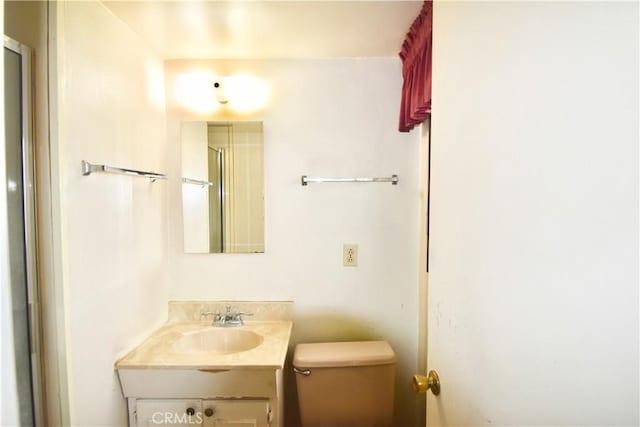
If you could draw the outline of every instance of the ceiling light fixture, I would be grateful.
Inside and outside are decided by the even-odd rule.
[[[246,74],[241,74],[223,77],[206,71],[184,73],[177,78],[177,100],[184,107],[192,111],[200,113],[212,113],[222,108],[237,113],[251,113],[267,106],[270,96],[270,90],[265,81],[254,76]]]

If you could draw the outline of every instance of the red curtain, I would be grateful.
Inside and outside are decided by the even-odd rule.
[[[413,23],[406,37],[399,55],[403,63],[403,76],[404,80],[402,94],[399,123],[399,132],[408,132],[416,125],[421,123],[431,115],[431,72],[432,42],[432,0],[425,0],[420,13]]]

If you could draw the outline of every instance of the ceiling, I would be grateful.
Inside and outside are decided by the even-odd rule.
[[[342,57],[385,57],[397,55],[410,25],[418,14],[422,5],[422,1],[275,1],[271,0],[257,1],[103,1],[104,5],[145,40],[163,59],[194,58],[319,58]]]

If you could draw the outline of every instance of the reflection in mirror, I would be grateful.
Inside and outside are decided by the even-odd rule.
[[[181,129],[182,155],[182,195],[184,238],[184,252],[189,253],[264,253],[263,147],[262,122],[201,122],[183,122]]]

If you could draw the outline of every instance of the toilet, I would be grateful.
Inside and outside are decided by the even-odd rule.
[[[298,344],[295,349],[293,361],[302,426],[307,427],[386,427],[392,425],[396,357],[394,351],[386,341],[361,341],[357,342],[337,342]]]

